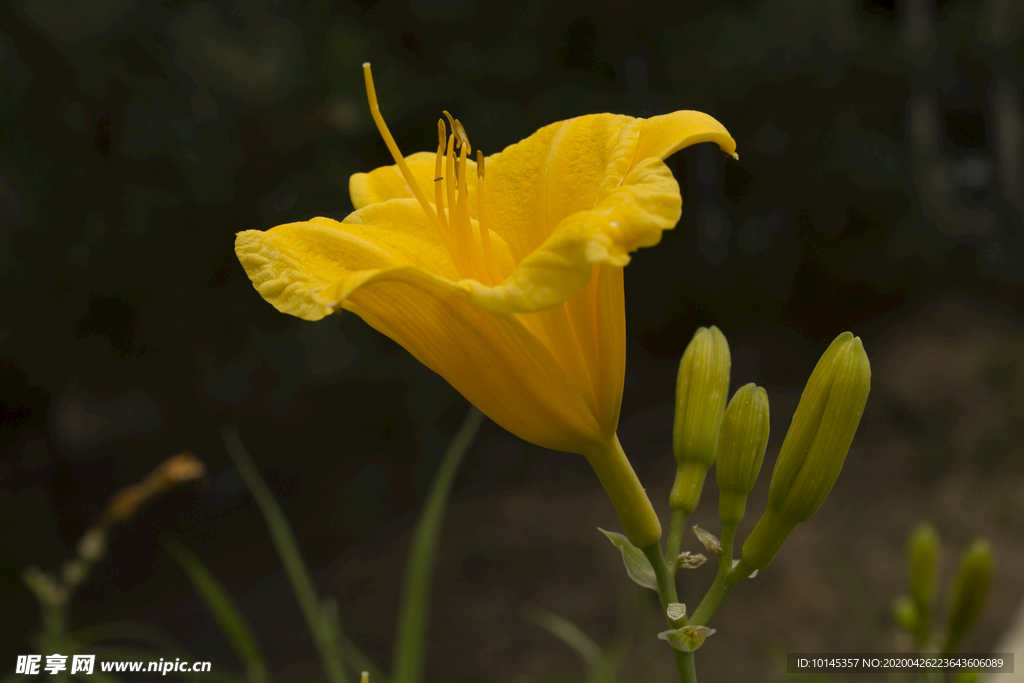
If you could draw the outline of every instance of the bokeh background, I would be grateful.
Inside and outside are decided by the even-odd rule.
[[[401,570],[411,526],[444,447],[466,412],[465,400],[396,345],[347,313],[311,324],[278,314],[256,294],[233,254],[233,233],[321,215],[342,218],[350,211],[348,176],[391,162],[366,110],[360,63],[372,60],[382,109],[403,151],[432,150],[442,108],[461,118],[475,146],[490,154],[555,120],[603,111],[642,116],[695,108],[722,120],[738,141],[739,163],[704,144],[668,161],[684,189],[683,219],[658,247],[639,252],[626,272],[629,357],[620,438],[661,512],[672,476],[670,437],[676,363],[696,327],[716,323],[733,345],[733,388],[754,380],[770,391],[773,435],[744,534],[764,505],[768,474],[803,384],[826,343],[846,328],[862,336],[874,367],[873,393],[844,473],[819,515],[798,530],[771,569],[737,589],[716,618],[717,632],[697,657],[702,680],[784,680],[779,657],[788,651],[870,651],[896,648],[887,610],[904,583],[902,543],[917,521],[932,520],[944,540],[944,577],[971,538],[986,535],[1000,554],[992,598],[967,648],[987,652],[1008,626],[1024,593],[1024,293],[1024,27],[1024,3],[1008,0],[764,0],[748,2],[485,2],[481,0],[301,1],[17,0],[0,5],[0,396],[0,613],[3,617],[2,667],[10,669],[39,621],[35,602],[20,581],[25,567],[57,568],[112,495],[186,447],[206,461],[209,480],[160,498],[114,532],[106,558],[72,603],[74,626],[130,618],[158,625],[217,668],[239,666],[163,543],[172,534],[203,559],[235,595],[257,632],[278,681],[316,680],[320,667],[256,507],[228,459],[218,433],[229,422],[236,425],[293,523],[322,592],[337,597],[348,634],[383,665],[389,661]],[[620,615],[621,564],[594,526],[618,529],[614,513],[582,458],[542,451],[486,423],[456,483],[438,566],[428,660],[429,681],[582,681],[583,668],[569,649],[519,615],[527,604],[555,610],[606,644]],[[638,643],[627,668],[628,680],[666,680],[672,659],[658,640],[652,598],[643,595]],[[683,577],[684,601],[695,603],[712,577],[710,569]],[[696,522],[716,531],[716,494],[710,479]]]

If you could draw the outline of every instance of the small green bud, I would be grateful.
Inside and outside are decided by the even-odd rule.
[[[870,365],[861,340],[845,331],[832,342],[815,367],[802,395],[774,468],[770,484],[768,508],[744,543],[742,557],[749,566],[759,569],[768,566],[796,525],[808,520],[825,500],[840,473],[862,415],[870,388]]]
[[[991,581],[994,561],[994,554],[988,541],[977,538],[965,554],[961,563],[958,575],[951,593],[946,643],[942,651],[947,654],[954,652],[963,636],[976,620],[984,604]]]
[[[926,643],[930,635],[930,617],[935,595],[936,584],[935,580],[939,550],[939,541],[935,529],[927,524],[923,524],[914,531],[909,540],[907,548],[911,597],[919,616],[917,629],[912,632],[919,643]]]
[[[895,600],[893,606],[893,618],[903,629],[912,634],[916,634],[919,628],[920,619],[917,608],[912,598],[906,595],[902,595]]]
[[[716,475],[720,494],[719,513],[724,523],[738,523],[744,516],[747,497],[755,483],[761,467],[769,436],[769,406],[766,391],[751,383],[740,388],[728,403],[719,436]]]
[[[731,361],[728,344],[725,337],[717,327],[699,328],[682,356],[677,378],[676,408],[673,435],[673,450],[677,465],[677,473],[670,497],[670,508],[684,511],[688,515],[697,507],[707,471],[716,460],[719,432],[724,414],[728,390]]]

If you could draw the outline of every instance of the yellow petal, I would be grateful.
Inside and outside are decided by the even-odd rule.
[[[669,114],[657,116],[644,120],[636,150],[634,165],[646,158],[653,157],[663,159],[688,146],[704,142],[713,142],[719,145],[723,152],[736,158],[736,143],[724,126],[711,116],[697,111],[677,111]]]
[[[589,407],[547,348],[514,317],[495,314],[472,305],[464,289],[419,270],[407,267],[380,271],[367,278],[343,300],[343,307],[359,315],[374,328],[398,342],[425,365],[438,373],[493,421],[527,441],[556,450],[585,453],[602,434]]]
[[[515,269],[502,284],[492,287],[471,283],[474,302],[489,310],[502,313],[522,313],[542,310],[566,301],[573,293],[589,281],[593,265],[602,263],[621,267],[629,262],[631,251],[658,243],[664,230],[673,228],[680,216],[681,202],[678,185],[668,168],[659,159],[647,159],[623,178],[619,186],[590,208],[573,212],[560,221],[543,243],[519,260]],[[502,235],[502,226],[492,221],[493,232]],[[514,256],[515,248],[508,244]]]
[[[413,194],[397,165],[378,167],[369,173],[356,173],[351,176],[349,184],[350,195],[354,206],[357,210],[374,203],[382,202],[396,198],[414,198]],[[435,153],[420,152],[404,157],[414,177],[428,198],[433,198],[435,163]],[[472,219],[477,219],[476,189],[477,181],[476,162],[467,158],[467,172],[470,190],[470,201],[469,206]]]
[[[546,126],[524,140],[488,158],[484,197],[493,229],[505,239],[517,263],[543,244],[562,220],[574,212],[594,209],[628,172],[641,122],[630,117],[603,114],[576,118]]]
[[[517,315],[518,319],[547,347],[591,407],[604,435],[611,437],[617,428],[623,388],[625,367],[625,318],[622,268],[603,264],[594,266],[590,281],[562,305],[534,313]]]
[[[315,218],[310,221],[282,225],[265,232],[252,230],[238,233],[235,246],[236,254],[258,292],[279,311],[310,320],[319,320],[337,308],[341,299],[374,271],[400,266],[414,266],[441,278],[454,281],[459,278],[449,253],[415,199],[397,199],[370,205],[351,214],[342,222],[326,218]],[[508,271],[513,268],[507,245],[496,235],[492,235],[492,245],[500,265]],[[474,232],[479,240],[478,230],[474,224]]]

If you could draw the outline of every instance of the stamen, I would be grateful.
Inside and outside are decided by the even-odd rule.
[[[435,162],[435,180],[434,184],[435,194],[435,204],[438,218],[442,225],[450,232],[449,226],[445,214],[443,202],[443,192],[442,157],[445,147],[446,130],[443,119],[439,119],[438,124],[439,145],[437,151]]]
[[[452,244],[447,232],[434,212],[430,210],[428,202],[422,190],[419,186],[382,117],[377,100],[369,61],[363,64],[365,86],[372,117],[388,149],[399,168],[408,185],[425,213],[434,223],[440,236],[448,248],[450,253],[452,252]]]
[[[462,144],[460,148],[458,164],[459,176],[456,212],[454,220],[456,240],[465,250],[466,261],[473,271],[477,280],[482,283],[488,275],[479,258],[471,231],[471,221],[468,208],[468,179],[466,175],[466,157],[468,149],[468,144]]]
[[[485,171],[485,158],[481,151],[477,149],[477,164],[478,186],[477,196],[478,204],[478,224],[486,265],[492,279],[492,284],[500,284],[503,280],[493,250],[490,237],[490,233],[485,216],[483,195]]]
[[[455,121],[448,111],[444,110],[443,113],[448,120],[452,129],[452,133],[448,141],[446,156],[447,162],[447,167],[449,180],[447,182],[449,212],[454,212],[455,205],[454,196],[455,186],[457,186],[457,170],[454,165],[453,148],[454,142],[456,138]]]
[[[448,203],[448,211],[454,224],[454,213],[456,204],[455,191],[457,180],[453,150],[454,140],[454,133],[448,137],[446,152],[446,176],[445,185]]]

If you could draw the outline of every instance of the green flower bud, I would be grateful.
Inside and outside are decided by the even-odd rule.
[[[919,628],[920,617],[915,604],[913,600],[910,596],[902,595],[895,600],[893,606],[893,618],[899,625],[909,633],[916,634]]]
[[[673,450],[677,465],[677,473],[670,497],[670,508],[682,510],[687,516],[697,507],[707,471],[715,461],[717,451],[719,430],[723,419],[728,390],[731,361],[728,344],[725,337],[717,327],[698,329],[684,353],[680,363],[677,380],[676,407],[673,435]]]
[[[922,524],[912,534],[908,543],[908,557],[911,597],[919,617],[916,630],[912,632],[919,643],[926,643],[930,635],[930,616],[935,595],[936,584],[935,580],[939,549],[939,541],[935,529],[927,524]]]
[[[797,524],[808,520],[821,505],[831,490],[841,470],[864,409],[870,388],[870,365],[861,340],[845,331],[832,342],[815,367],[802,395],[774,468],[770,484],[768,508],[744,543],[742,557],[749,566],[760,569],[771,563],[780,548]]]
[[[752,383],[739,389],[730,401],[726,410],[719,436],[716,475],[720,494],[719,514],[725,524],[738,523],[744,516],[747,497],[755,483],[761,467],[769,435],[769,406],[766,391]]]
[[[986,599],[993,571],[994,555],[989,542],[983,539],[976,539],[964,556],[951,594],[946,642],[942,652],[948,654],[953,652],[963,636],[976,620]]]

